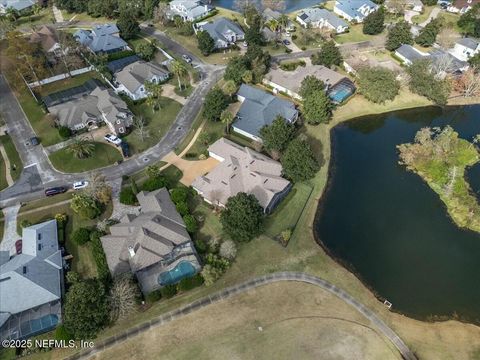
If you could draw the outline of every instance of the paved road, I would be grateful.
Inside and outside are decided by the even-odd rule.
[[[104,350],[110,348],[149,330],[155,327],[163,325],[183,316],[212,304],[229,298],[236,295],[264,285],[284,281],[292,281],[305,283],[317,286],[340,298],[342,300],[353,307],[374,325],[377,330],[390,340],[397,349],[403,358],[407,360],[416,360],[417,358],[397,334],[374,313],[346,292],[332,284],[320,278],[303,273],[295,272],[279,272],[255,278],[251,280],[225,289],[155,318],[149,321],[136,326],[116,335],[97,342],[94,348],[81,351],[67,358],[69,360],[74,360],[87,359]]]

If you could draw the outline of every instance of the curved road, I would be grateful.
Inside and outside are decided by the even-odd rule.
[[[259,277],[237,285],[230,287],[198,300],[129,329],[123,332],[96,343],[94,348],[81,351],[67,358],[69,360],[74,360],[87,359],[97,353],[121,343],[153,328],[167,323],[171,321],[214,303],[227,299],[235,295],[249,291],[263,285],[284,281],[292,281],[310,284],[321,288],[338,297],[345,302],[353,307],[374,325],[378,331],[388,338],[397,349],[403,358],[407,360],[418,360],[413,353],[396,333],[384,322],[371,311],[346,292],[332,284],[320,278],[305,273],[293,272],[278,272]]]

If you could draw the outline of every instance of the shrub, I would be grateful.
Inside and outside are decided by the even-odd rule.
[[[30,220],[24,219],[20,221],[20,227],[23,229],[32,225],[33,224],[29,221]]]
[[[79,245],[83,245],[87,243],[90,239],[91,230],[87,228],[84,227],[74,230],[71,236],[72,241]]]
[[[229,260],[233,260],[236,256],[237,251],[236,244],[231,240],[225,240],[220,246],[219,252],[220,256]]]
[[[184,216],[189,214],[189,208],[187,203],[185,202],[181,202],[177,204],[176,205],[176,209],[180,214],[180,215]]]
[[[183,203],[181,202],[186,202],[188,197],[188,192],[187,188],[175,188],[171,190],[170,195],[172,201],[176,204]]]
[[[194,241],[195,245],[195,248],[201,253],[205,253],[207,250],[208,246],[204,239],[198,239]]]
[[[120,191],[120,195],[119,197],[120,203],[128,205],[134,205],[137,203],[137,199],[135,194],[131,187],[126,187],[128,188],[124,188]]]
[[[102,233],[98,231],[93,231],[90,237],[92,254],[97,268],[98,279],[102,281],[107,284],[110,280],[110,273],[101,241],[100,238],[102,235]]]
[[[58,128],[59,135],[64,139],[65,139],[69,138],[72,134],[72,130],[71,132],[70,128],[63,126],[62,126]]]
[[[292,230],[291,229],[287,229],[283,231],[282,231],[280,235],[280,239],[283,246],[286,246],[288,243],[290,239],[292,234]]]
[[[152,177],[148,179],[143,183],[141,187],[143,191],[148,191],[146,192],[154,191],[167,186],[167,180],[163,177],[161,176],[157,176],[159,177]]]
[[[65,328],[63,324],[60,324],[55,330],[54,335],[54,339],[57,340],[63,340],[67,342],[73,339],[73,337]]]
[[[167,285],[161,288],[160,291],[162,297],[167,299],[171,298],[177,294],[177,286],[174,284],[169,284],[171,285]]]
[[[208,264],[206,265],[205,265],[201,272],[201,275],[204,280],[205,285],[208,286],[212,285],[212,284],[222,276],[223,272],[223,271],[212,266]]]
[[[182,279],[177,285],[178,292],[179,291],[187,291],[202,285],[204,281],[201,275],[197,273],[194,276]]]
[[[162,297],[162,295],[159,289],[153,291],[148,294],[147,294],[146,298],[146,302],[150,304],[159,301]]]
[[[196,219],[192,215],[188,214],[183,217],[183,218],[186,228],[189,233],[193,233],[197,231],[198,227]]]

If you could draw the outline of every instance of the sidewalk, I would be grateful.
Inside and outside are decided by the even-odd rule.
[[[63,23],[64,21],[63,15],[61,11],[54,5],[52,8],[54,17],[56,22],[59,23]]]
[[[6,180],[9,186],[13,185],[14,183],[14,181],[11,175],[11,165],[3,144],[0,144],[0,152],[2,157],[3,157],[5,163],[6,173],[5,171],[6,179]]]
[[[4,220],[5,226],[2,240],[0,244],[0,250],[5,251],[10,251],[11,255],[15,254],[15,241],[21,238],[17,233],[17,218],[18,212],[20,208],[20,204],[18,204],[13,206],[5,208],[2,210],[4,214]]]

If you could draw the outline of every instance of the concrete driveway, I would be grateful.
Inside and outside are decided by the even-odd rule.
[[[180,169],[183,173],[183,177],[179,181],[186,186],[190,186],[197,177],[204,175],[209,172],[216,167],[219,163],[219,161],[211,157],[207,158],[206,160],[202,160],[192,161],[183,159],[175,154],[173,151],[165,156],[163,160],[169,163],[169,165],[173,165]]]
[[[404,17],[405,21],[411,24],[413,24],[413,20],[412,20],[414,16],[420,15],[420,13],[412,10],[405,10],[404,15]]]
[[[419,26],[424,27],[432,20],[438,17],[439,14],[441,10],[439,7],[435,7],[431,12],[428,18],[423,22],[419,24]]]

